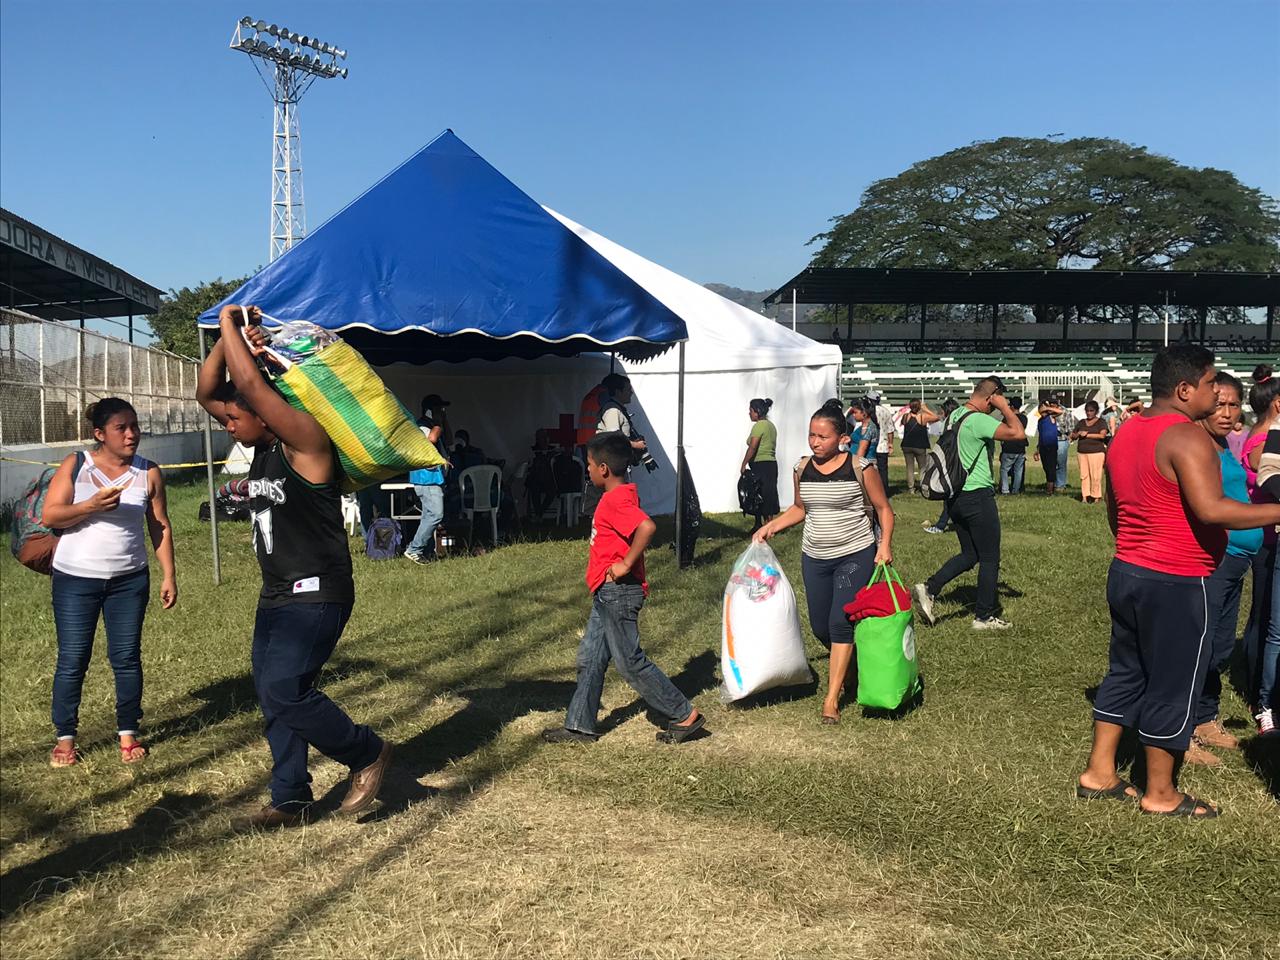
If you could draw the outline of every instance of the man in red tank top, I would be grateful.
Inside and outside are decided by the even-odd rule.
[[[1227,529],[1248,529],[1280,521],[1280,505],[1261,506],[1240,503],[1224,495],[1216,447],[1197,422],[1216,410],[1214,355],[1201,347],[1183,343],[1160,351],[1151,371],[1152,404],[1141,415],[1131,418],[1113,440],[1106,459],[1108,513],[1117,552],[1108,574],[1107,597],[1112,620],[1108,671],[1095,696],[1093,745],[1088,764],[1077,784],[1078,798],[1137,800],[1144,812],[1204,819],[1218,816],[1217,808],[1180,792],[1173,781],[1176,765],[1188,747],[1195,722],[1194,708],[1211,655],[1210,625],[1215,619],[1204,584],[1224,555]],[[1116,774],[1116,752],[1124,729],[1135,727],[1146,756],[1147,780],[1143,794]]]

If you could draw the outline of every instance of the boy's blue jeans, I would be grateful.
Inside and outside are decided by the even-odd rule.
[[[1059,438],[1057,446],[1058,448],[1058,455],[1056,485],[1059,491],[1067,487],[1068,473],[1068,460],[1070,449],[1070,440]]]
[[[108,657],[115,679],[117,729],[123,733],[137,733],[142,716],[143,677],[140,652],[142,627],[149,596],[150,573],[144,568],[136,572],[107,579],[86,578],[54,571],[52,575],[52,602],[57,635],[58,652],[53,684],[52,719],[58,737],[76,736],[83,683],[89,666],[99,614],[105,623]]]
[[[415,534],[405,552],[429,557],[435,554],[434,532],[444,518],[444,487],[438,484],[426,485],[414,484],[414,490],[421,504],[421,519]]]
[[[625,681],[656,711],[678,722],[689,717],[693,709],[692,704],[648,657],[639,645],[638,616],[645,599],[641,585],[606,582],[595,593],[590,617],[577,653],[577,685],[569,706],[565,724],[566,729],[594,735],[606,671],[611,659]]]

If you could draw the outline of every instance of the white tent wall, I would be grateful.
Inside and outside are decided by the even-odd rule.
[[[449,400],[448,419],[453,429],[467,429],[473,443],[494,459],[506,459],[506,478],[529,454],[537,429],[557,429],[562,413],[576,417],[582,398],[610,369],[609,357],[596,355],[573,358],[551,358],[416,365],[398,364],[378,369],[386,384],[416,414],[423,396],[435,392]],[[769,397],[775,401],[770,417],[778,429],[778,460],[783,466],[779,482],[781,503],[791,503],[790,465],[807,453],[808,418],[823,398],[834,394],[834,374],[828,367],[686,373],[686,455],[704,512],[732,512],[738,510],[736,483],[750,423],[746,412],[750,398]],[[650,364],[617,364],[632,380],[636,398],[631,407],[638,429],[649,438],[651,450],[660,467],[655,474],[638,467],[632,472],[644,507],[654,516],[674,513],[677,421],[677,372],[646,369]]]
[[[789,466],[807,452],[808,416],[827,398],[837,395],[842,352],[837,347],[819,344],[655,264],[554,212],[548,211],[683,319],[690,335],[686,348],[685,452],[704,512],[736,512],[738,471],[750,426],[747,403],[757,396],[775,401],[770,417],[778,429],[779,495],[784,506],[793,500]],[[561,414],[577,416],[582,398],[611,369],[608,356],[588,355],[583,357],[393,365],[379,369],[388,385],[415,414],[423,395],[436,392],[451,401],[449,419],[453,429],[467,429],[473,442],[492,458],[507,460],[507,476],[527,457],[537,428],[557,429]],[[673,347],[654,359],[635,364],[618,360],[617,367],[631,378],[636,396],[629,408],[661,468],[651,475],[641,468],[632,471],[643,505],[654,516],[674,513],[678,382],[678,351]]]

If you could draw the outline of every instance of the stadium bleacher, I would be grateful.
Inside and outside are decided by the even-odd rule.
[[[1149,402],[1149,377],[1152,354],[1116,353],[1035,354],[1031,353],[959,353],[934,355],[861,352],[844,356],[841,380],[841,398],[847,402],[874,389],[882,393],[889,404],[898,405],[914,398],[933,404],[947,398],[965,399],[975,381],[994,372],[1008,383],[1010,392],[1034,399],[1049,390],[1064,390],[1082,400],[1100,390],[1123,401],[1139,398]],[[1276,365],[1280,359],[1271,354],[1222,353],[1218,358],[1218,366],[1247,382],[1253,370],[1260,362]]]

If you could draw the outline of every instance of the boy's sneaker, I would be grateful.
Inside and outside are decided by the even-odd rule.
[[[426,565],[429,561],[423,554],[406,551],[404,555],[405,558],[419,565]]]
[[[598,739],[598,735],[589,734],[563,727],[545,729],[540,736],[544,741],[550,743],[595,743]]]
[[[924,618],[927,624],[931,626],[935,624],[936,620],[933,608],[934,599],[929,593],[927,586],[922,583],[917,583],[912,590],[912,596],[914,604]]]
[[[995,616],[984,618],[975,618],[972,623],[972,628],[976,630],[1004,630],[1013,627],[1012,623]]]
[[[1273,709],[1263,709],[1255,718],[1257,721],[1257,732],[1259,736],[1269,736],[1277,733],[1277,729],[1274,716]]]

